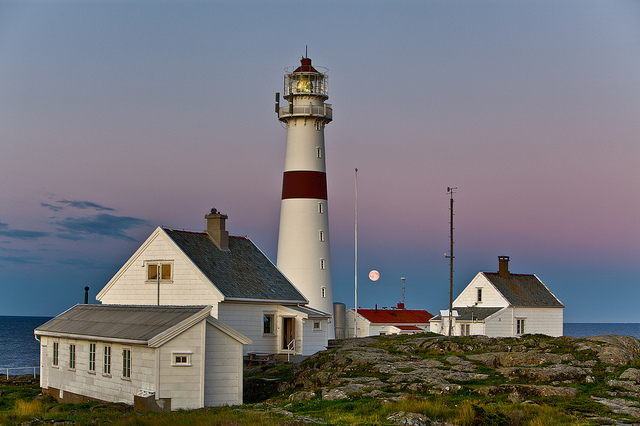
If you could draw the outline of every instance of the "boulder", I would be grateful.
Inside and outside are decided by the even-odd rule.
[[[293,393],[289,397],[289,401],[293,402],[302,401],[307,401],[313,399],[317,397],[316,393],[312,391],[301,391]]]
[[[607,386],[613,387],[617,387],[625,389],[632,392],[640,392],[640,385],[639,385],[632,381],[624,380],[610,380],[606,382]]]
[[[632,406],[638,403],[634,401],[630,401],[620,398],[608,399],[599,397],[591,396],[592,399],[610,408],[614,413],[621,414],[637,418],[640,418],[640,408]]]
[[[427,417],[423,415],[418,413],[414,413],[399,411],[388,416],[386,420],[392,424],[396,425],[409,426],[428,426],[432,424],[431,420]]]
[[[631,380],[632,380],[636,382],[640,382],[640,369],[633,368],[629,368],[623,372],[620,376],[620,379]]]
[[[582,368],[573,366],[559,364],[547,367],[522,367],[500,368],[496,370],[506,377],[535,382],[544,382],[558,380],[581,380],[585,378],[587,374]]]
[[[322,394],[322,399],[325,400],[331,400],[329,401],[347,399],[349,398],[346,392],[341,389],[335,388],[337,389],[323,389]]]
[[[490,353],[471,355],[466,356],[468,359],[482,362],[488,367],[492,368],[501,367],[530,366],[540,365],[544,363],[559,364],[563,362],[563,357],[560,355],[551,353],[535,352],[501,352],[497,353]]]
[[[604,363],[614,365],[625,365],[634,360],[640,358],[640,340],[634,337],[628,336],[605,335],[587,338],[588,340],[606,343],[606,345],[597,348],[598,358]]]

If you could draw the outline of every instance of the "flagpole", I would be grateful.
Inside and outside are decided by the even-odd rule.
[[[355,274],[354,278],[355,298],[355,304],[354,327],[354,337],[358,337],[357,332],[357,326],[358,304],[358,294],[357,290],[358,266],[357,267],[358,257],[357,253],[358,245],[358,232],[357,217],[358,213],[357,204],[357,173],[359,169],[355,168]]]

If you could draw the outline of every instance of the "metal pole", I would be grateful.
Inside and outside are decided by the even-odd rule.
[[[454,239],[453,235],[454,229],[453,218],[454,220],[453,206],[454,202],[453,197],[454,190],[458,187],[448,187],[447,191],[450,195],[450,251],[448,257],[450,261],[450,270],[449,313],[449,326],[448,335],[451,336],[452,334],[452,316],[453,312],[452,310],[453,294],[453,266],[454,254],[453,249]]]
[[[357,260],[358,260],[357,250],[358,246],[358,232],[357,218],[358,214],[357,201],[357,173],[359,169],[355,168],[355,274],[354,278],[355,300],[355,304],[354,327],[354,337],[358,338],[357,331],[357,326],[358,304],[357,281],[358,276],[357,272],[358,272]]]
[[[403,285],[402,289],[403,291],[402,303],[404,307],[405,301],[405,277],[401,277],[401,278]]]
[[[161,266],[159,263],[157,266],[157,304],[159,307],[160,303],[160,278]]]

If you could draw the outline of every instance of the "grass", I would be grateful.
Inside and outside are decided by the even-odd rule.
[[[34,401],[33,396],[39,392],[38,384],[17,386],[4,386],[0,399],[4,408],[0,409],[0,425],[18,425],[34,418],[47,422],[56,421],[71,421],[78,425],[86,425],[97,423],[131,426],[184,424],[197,426],[202,425],[228,426],[249,425],[278,425],[295,426],[304,424],[303,420],[286,414],[283,409],[297,416],[304,416],[333,425],[389,424],[387,417],[398,412],[419,413],[433,420],[444,421],[460,426],[506,425],[511,426],[564,425],[589,425],[571,413],[587,413],[608,414],[608,409],[586,397],[570,399],[539,398],[535,404],[519,404],[467,394],[444,396],[410,397],[397,402],[385,402],[367,397],[336,401],[326,401],[318,397],[310,401],[291,403],[283,396],[266,403],[245,405],[238,407],[224,407],[187,411],[181,410],[169,413],[150,413],[92,410],[99,402],[88,402],[77,404],[60,404],[48,399]]]

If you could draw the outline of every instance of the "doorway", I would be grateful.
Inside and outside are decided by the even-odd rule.
[[[295,318],[285,317],[283,320],[283,344],[282,349],[288,349],[288,345],[295,339]]]

